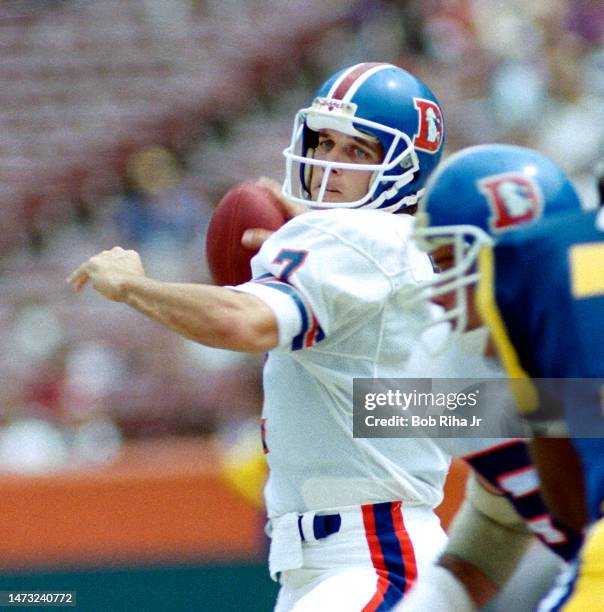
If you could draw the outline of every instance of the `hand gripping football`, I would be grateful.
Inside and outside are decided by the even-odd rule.
[[[241,246],[241,239],[245,230],[253,228],[261,228],[274,231],[285,223],[286,217],[277,197],[268,187],[250,181],[241,183],[232,188],[222,197],[213,214],[208,228],[206,242],[206,256],[210,272],[216,285],[238,285],[251,279],[250,261],[257,251]]]

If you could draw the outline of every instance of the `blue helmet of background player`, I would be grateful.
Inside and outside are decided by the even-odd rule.
[[[401,68],[387,63],[361,63],[337,72],[320,87],[311,106],[300,110],[295,117],[291,143],[284,151],[286,162],[286,175],[283,190],[286,197],[311,208],[371,208],[394,212],[416,204],[423,191],[427,179],[439,162],[443,151],[445,134],[443,116],[440,106],[434,95],[420,80]],[[381,164],[365,165],[315,159],[314,155],[321,129],[330,129],[380,143],[385,153]],[[348,202],[325,202],[324,195],[330,174],[336,168],[344,170],[373,171],[367,193],[359,200]],[[312,201],[310,194],[310,177],[316,167],[322,167],[324,172],[318,197]]]
[[[427,286],[429,299],[455,292],[455,305],[445,314],[445,318],[454,322],[456,331],[463,332],[466,327],[468,314],[466,288],[479,280],[476,265],[479,252],[483,246],[495,243],[500,236],[537,222],[544,216],[581,209],[581,202],[571,182],[562,170],[544,155],[527,148],[504,144],[492,144],[471,147],[454,154],[440,166],[430,179],[419,207],[414,235],[422,248],[431,252],[444,245],[449,245],[448,257],[452,265]]]

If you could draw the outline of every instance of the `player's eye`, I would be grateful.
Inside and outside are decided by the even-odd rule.
[[[333,148],[334,144],[332,140],[327,138],[323,138],[325,139],[320,139],[318,145],[318,149],[323,152],[328,152]]]
[[[359,147],[354,147],[353,152],[353,157],[359,161],[364,161],[369,159],[369,155],[367,151]]]

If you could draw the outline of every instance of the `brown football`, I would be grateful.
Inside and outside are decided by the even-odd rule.
[[[258,252],[241,246],[241,239],[245,230],[252,228],[261,228],[275,231],[285,223],[286,218],[276,195],[267,187],[248,181],[239,184],[230,189],[219,202],[211,218],[206,237],[206,256],[210,272],[216,285],[238,285],[251,279],[250,260]]]

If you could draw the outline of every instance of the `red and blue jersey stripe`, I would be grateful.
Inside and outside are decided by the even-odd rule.
[[[272,288],[282,292],[289,296],[294,302],[300,314],[302,323],[301,330],[298,335],[293,338],[291,346],[292,350],[299,350],[310,347],[324,339],[325,335],[314,314],[311,309],[295,288],[288,283],[268,273],[253,280],[253,281]]]
[[[410,537],[405,527],[401,509],[402,501],[362,505],[362,511],[365,530],[372,561],[378,575],[377,589],[375,594],[365,606],[362,612],[380,612],[391,609],[403,596],[410,589],[417,577],[417,568],[414,550]]]

